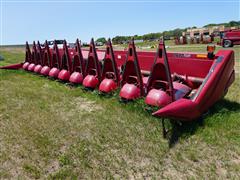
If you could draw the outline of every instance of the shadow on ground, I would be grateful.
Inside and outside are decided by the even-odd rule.
[[[227,110],[228,113],[235,112],[240,112],[240,105],[238,102],[230,101],[226,99],[223,99],[219,101],[212,107],[211,107],[207,113],[198,119],[194,121],[190,122],[186,122],[181,124],[172,122],[171,125],[171,129],[168,135],[169,147],[171,148],[179,141],[180,137],[187,138],[194,134],[198,128],[203,128],[205,125],[205,119],[207,118],[209,119],[217,113],[219,113],[223,115],[227,112],[226,111],[222,111],[223,109]],[[227,120],[223,118],[222,121]]]

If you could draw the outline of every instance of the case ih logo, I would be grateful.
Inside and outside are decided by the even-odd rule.
[[[177,58],[190,58],[191,56],[191,54],[185,54],[181,53],[177,53],[173,55]]]

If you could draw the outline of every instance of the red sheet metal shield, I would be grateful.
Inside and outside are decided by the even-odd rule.
[[[49,73],[49,76],[53,78],[57,78],[60,71],[60,56],[57,44],[55,40],[54,41],[52,52],[52,58],[51,69]]]
[[[42,55],[42,51],[39,41],[36,48],[36,45],[34,49],[34,45],[33,48],[32,57],[35,59],[36,65],[34,69],[35,74],[36,73],[40,73],[41,70],[43,66]],[[36,53],[33,53],[34,52]]]
[[[29,65],[32,61],[32,56],[28,42],[26,42],[25,55],[25,59],[24,63],[22,67],[23,69],[27,70]]]
[[[47,39],[45,42],[45,46],[43,56],[43,67],[40,72],[42,75],[47,76],[49,75],[50,70],[50,66],[52,63],[52,57],[48,44]]]
[[[37,53],[36,44],[34,40],[33,42],[32,52],[32,56],[31,60],[32,60],[28,66],[26,70],[30,71],[34,71],[34,69],[36,65],[37,61],[36,54]]]
[[[84,87],[91,88],[96,88],[96,85],[97,87],[100,81],[101,83],[101,74],[100,69],[101,71],[100,65],[97,54],[95,47],[94,41],[93,38],[91,40],[89,52],[87,61],[86,66],[85,72],[86,76],[83,81],[83,83]]]
[[[174,101],[174,93],[172,80],[166,51],[164,43],[165,42],[161,39],[157,50],[153,66],[150,75],[148,79],[147,88],[148,93],[145,100],[146,104],[154,106],[164,106]]]
[[[122,78],[121,83],[122,88],[120,92],[120,97],[125,99],[129,99],[129,100],[137,98],[144,95],[144,90],[142,77],[138,61],[138,59],[134,42],[133,38],[129,43],[128,50],[126,61],[124,66]]]
[[[73,73],[71,75],[69,79],[69,81],[75,84],[81,84],[83,80],[84,74],[84,68],[85,66],[82,53],[81,49],[81,45],[78,39],[77,38],[75,45],[75,53],[73,59],[73,65],[72,70],[73,68]]]
[[[119,73],[117,66],[117,63],[116,63],[114,54],[112,46],[111,41],[109,38],[107,44],[106,48],[104,62],[103,61],[102,77],[103,81],[100,83],[99,90],[102,92],[108,93],[116,89],[120,82]]]
[[[70,75],[72,72],[72,63],[69,53],[66,40],[64,40],[63,47],[63,53],[61,63],[61,71],[59,72],[58,79],[62,80],[63,81],[68,81],[70,77]]]

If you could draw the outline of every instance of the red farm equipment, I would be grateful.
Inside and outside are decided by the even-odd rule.
[[[105,57],[103,61],[103,65],[101,77],[102,77],[102,81],[99,86],[99,91],[105,93],[109,93],[115,90],[119,85],[120,81],[120,77],[119,72],[115,58],[111,42],[110,38],[107,43],[105,54]]]
[[[39,41],[36,46],[34,41],[31,52],[28,42],[26,44],[25,59],[24,63],[17,64],[1,67],[0,69],[22,69],[58,79],[75,84],[83,84],[84,87],[94,89],[98,88],[99,92],[108,93],[112,92],[120,87],[120,98],[124,100],[133,100],[139,98],[145,98],[145,103],[150,107],[154,106],[159,109],[152,114],[163,119],[168,118],[179,121],[192,121],[198,118],[210,108],[213,104],[224,96],[233,82],[235,77],[234,64],[234,51],[230,50],[220,50],[214,55],[215,47],[207,46],[208,53],[180,53],[166,52],[165,46],[163,40],[160,40],[158,48],[156,52],[137,52],[133,40],[130,41],[127,51],[113,50],[112,45],[110,40],[107,41],[106,50],[96,50],[93,38],[90,44],[89,50],[83,49],[77,39],[74,49],[68,48],[66,41],[64,41],[62,49],[59,49],[55,42],[53,48],[49,48],[47,43],[42,51]],[[124,69],[121,73],[119,69]]]
[[[43,53],[43,58],[42,56],[43,62],[42,66],[43,64],[43,66],[40,72],[41,75],[48,76],[51,68],[52,61],[52,57],[47,41],[45,43],[45,47]]]
[[[187,39],[185,35],[183,36],[181,36],[175,37],[175,44],[178,45],[182,45],[187,44]]]
[[[58,79],[64,81],[68,81],[72,72],[72,62],[68,48],[66,40],[64,40],[63,47],[63,55],[62,55],[60,68],[61,70],[58,75]]]
[[[180,81],[180,78],[176,78],[178,80],[176,81],[172,81],[176,79],[172,78],[169,66],[167,55],[164,44],[165,43],[161,40],[157,51],[151,73],[148,79],[147,88],[148,93],[145,100],[146,104],[153,106],[163,107],[174,101],[184,97],[185,96],[191,91],[191,88],[184,84],[185,81]]]
[[[85,74],[86,76],[83,81],[83,86],[87,88],[94,89],[98,86],[101,81],[101,68],[100,63],[98,59],[98,57],[95,46],[94,41],[92,38],[90,45],[89,52],[86,64]]]
[[[226,48],[231,47],[233,47],[235,45],[240,45],[240,29],[235,29],[237,30],[232,30],[226,31],[221,33],[220,41],[220,45]]]
[[[33,44],[32,53],[32,57],[30,61],[32,63],[28,64],[28,62],[26,63],[24,67],[26,68],[26,70],[30,71],[34,71],[35,67],[38,63],[37,54],[37,50],[36,45],[34,40]]]
[[[55,40],[54,43],[52,51],[52,55],[51,70],[49,72],[49,77],[54,78],[54,79],[58,78],[59,72],[60,72],[61,62],[61,56],[57,45]]]
[[[24,70],[27,70],[29,65],[32,61],[32,54],[30,50],[30,48],[28,42],[26,42],[25,58],[25,61],[22,67]],[[35,44],[35,43],[36,42],[32,43]]]
[[[70,77],[69,80],[71,83],[76,84],[81,84],[83,80],[83,79],[85,76],[84,72],[84,68],[85,66],[83,57],[81,47],[81,45],[78,39],[77,38],[75,45],[75,50],[72,62],[72,66],[73,72]]]
[[[136,49],[134,44],[134,40],[131,40],[129,44],[128,49],[126,61],[124,65],[122,76],[121,83],[120,97],[124,100],[133,100],[142,96],[144,96],[144,88],[142,76],[141,71],[138,60],[138,55],[137,57]]]
[[[44,66],[42,56],[42,51],[39,41],[36,48],[36,44],[34,42],[33,44],[32,59],[35,65],[34,70],[34,72],[40,74],[41,71],[43,66]]]

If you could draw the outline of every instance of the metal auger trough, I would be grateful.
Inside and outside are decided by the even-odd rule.
[[[144,98],[147,106],[152,107],[156,107],[160,109],[152,114],[161,118],[168,118],[180,121],[190,121],[195,120],[208,110],[213,104],[224,96],[233,82],[235,77],[234,66],[234,51],[230,50],[220,50],[214,55],[215,48],[209,46],[206,53],[192,53],[188,52],[180,53],[166,52],[164,42],[161,38],[156,52],[145,52],[141,51],[137,52],[133,38],[129,43],[127,51],[115,50],[114,52],[110,39],[107,41],[105,50],[96,49],[93,38],[88,49],[81,48],[81,44],[77,38],[74,48],[69,48],[65,40],[63,44],[63,48],[59,48],[55,41],[52,48],[50,49],[46,40],[44,48],[41,48],[40,43],[33,42],[31,51],[28,42],[26,42],[26,52],[25,59],[23,63],[0,67],[0,69],[21,69],[57,79],[75,84],[82,84],[85,88],[97,89],[103,93],[111,93],[120,88],[119,98],[126,100],[134,100],[138,98]]]

